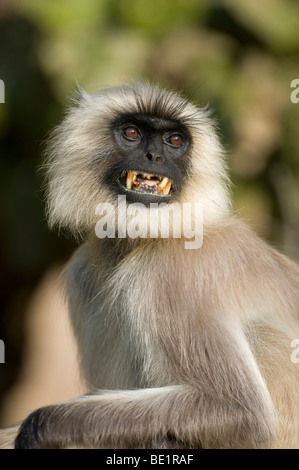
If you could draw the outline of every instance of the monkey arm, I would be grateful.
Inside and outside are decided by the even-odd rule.
[[[182,448],[219,447],[219,442],[221,447],[268,447],[271,434],[270,426],[262,415],[258,416],[241,404],[229,403],[222,399],[214,400],[199,393],[190,386],[170,386],[164,388],[146,389],[135,391],[126,391],[81,397],[67,404],[49,406],[35,411],[24,422],[15,444],[15,448],[52,448],[85,447],[92,448],[109,446],[110,447],[141,448],[178,447]]]
[[[217,366],[218,376],[205,377],[204,367],[193,379],[194,383],[144,389],[119,391],[105,391],[90,395],[80,397],[66,403],[46,407],[35,411],[24,422],[16,441],[16,448],[65,448],[74,447],[155,448],[164,447],[195,448],[266,447],[270,445],[273,429],[272,403],[258,373],[252,372],[252,359],[242,346],[242,358],[237,350],[232,353],[234,340],[231,345],[231,354],[228,360],[235,362],[228,365],[227,357],[219,357]]]

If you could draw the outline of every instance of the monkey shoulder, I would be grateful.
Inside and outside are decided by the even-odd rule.
[[[299,310],[299,266],[255,233],[248,225],[237,219],[232,219],[224,225],[207,233],[203,240],[202,251],[199,255],[199,260],[210,279],[214,279],[212,285],[222,286],[222,296],[228,300],[228,296],[246,308],[272,315],[274,311],[283,312],[288,316],[290,311],[298,320]]]
[[[291,271],[294,277],[296,277],[299,283],[299,267],[295,262],[291,260],[268,242],[263,239],[250,227],[241,220],[233,218],[218,227],[213,227],[207,230],[204,236],[202,247],[204,255],[211,257],[213,260],[213,256],[219,260],[226,261],[227,266],[233,265],[237,262],[240,266],[247,268],[249,274],[249,268],[255,269],[257,272],[262,269],[265,275],[265,270],[278,272]]]

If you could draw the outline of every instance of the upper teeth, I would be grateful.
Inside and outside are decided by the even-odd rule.
[[[128,189],[131,189],[133,185],[134,180],[136,179],[136,174],[137,176],[136,172],[130,171],[127,174],[126,185]]]
[[[155,188],[158,194],[168,195],[171,187],[171,182],[168,177],[164,177],[144,172],[127,171],[126,185],[127,189],[132,189],[133,185],[137,187],[141,186],[142,187],[148,188],[148,186]],[[138,174],[144,179],[148,179],[148,184],[143,184],[136,180]],[[154,181],[150,182],[152,177],[160,181],[157,185]]]
[[[159,188],[164,189],[169,182],[171,184],[168,178],[166,177],[164,177],[162,181],[159,184]]]

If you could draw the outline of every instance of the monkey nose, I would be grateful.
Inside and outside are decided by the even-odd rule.
[[[148,151],[145,156],[146,156],[146,159],[153,162],[162,162],[163,159],[162,155],[153,153],[153,152]]]

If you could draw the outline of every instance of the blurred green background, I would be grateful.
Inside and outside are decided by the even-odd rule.
[[[182,91],[197,104],[209,104],[214,108],[228,156],[232,174],[235,209],[264,237],[294,259],[299,261],[299,105],[291,102],[291,81],[299,77],[299,2],[295,0],[213,0],[131,0],[127,2],[119,0],[0,0],[0,78],[5,82],[5,103],[0,105],[0,269],[1,291],[0,337],[6,344],[6,364],[0,364],[0,399],[16,378],[21,364],[24,341],[24,317],[28,300],[44,272],[53,264],[67,259],[74,247],[74,242],[48,230],[44,218],[42,176],[36,171],[41,162],[42,144],[48,132],[60,120],[77,81],[90,93],[105,85],[115,85],[136,79],[150,79]]]

